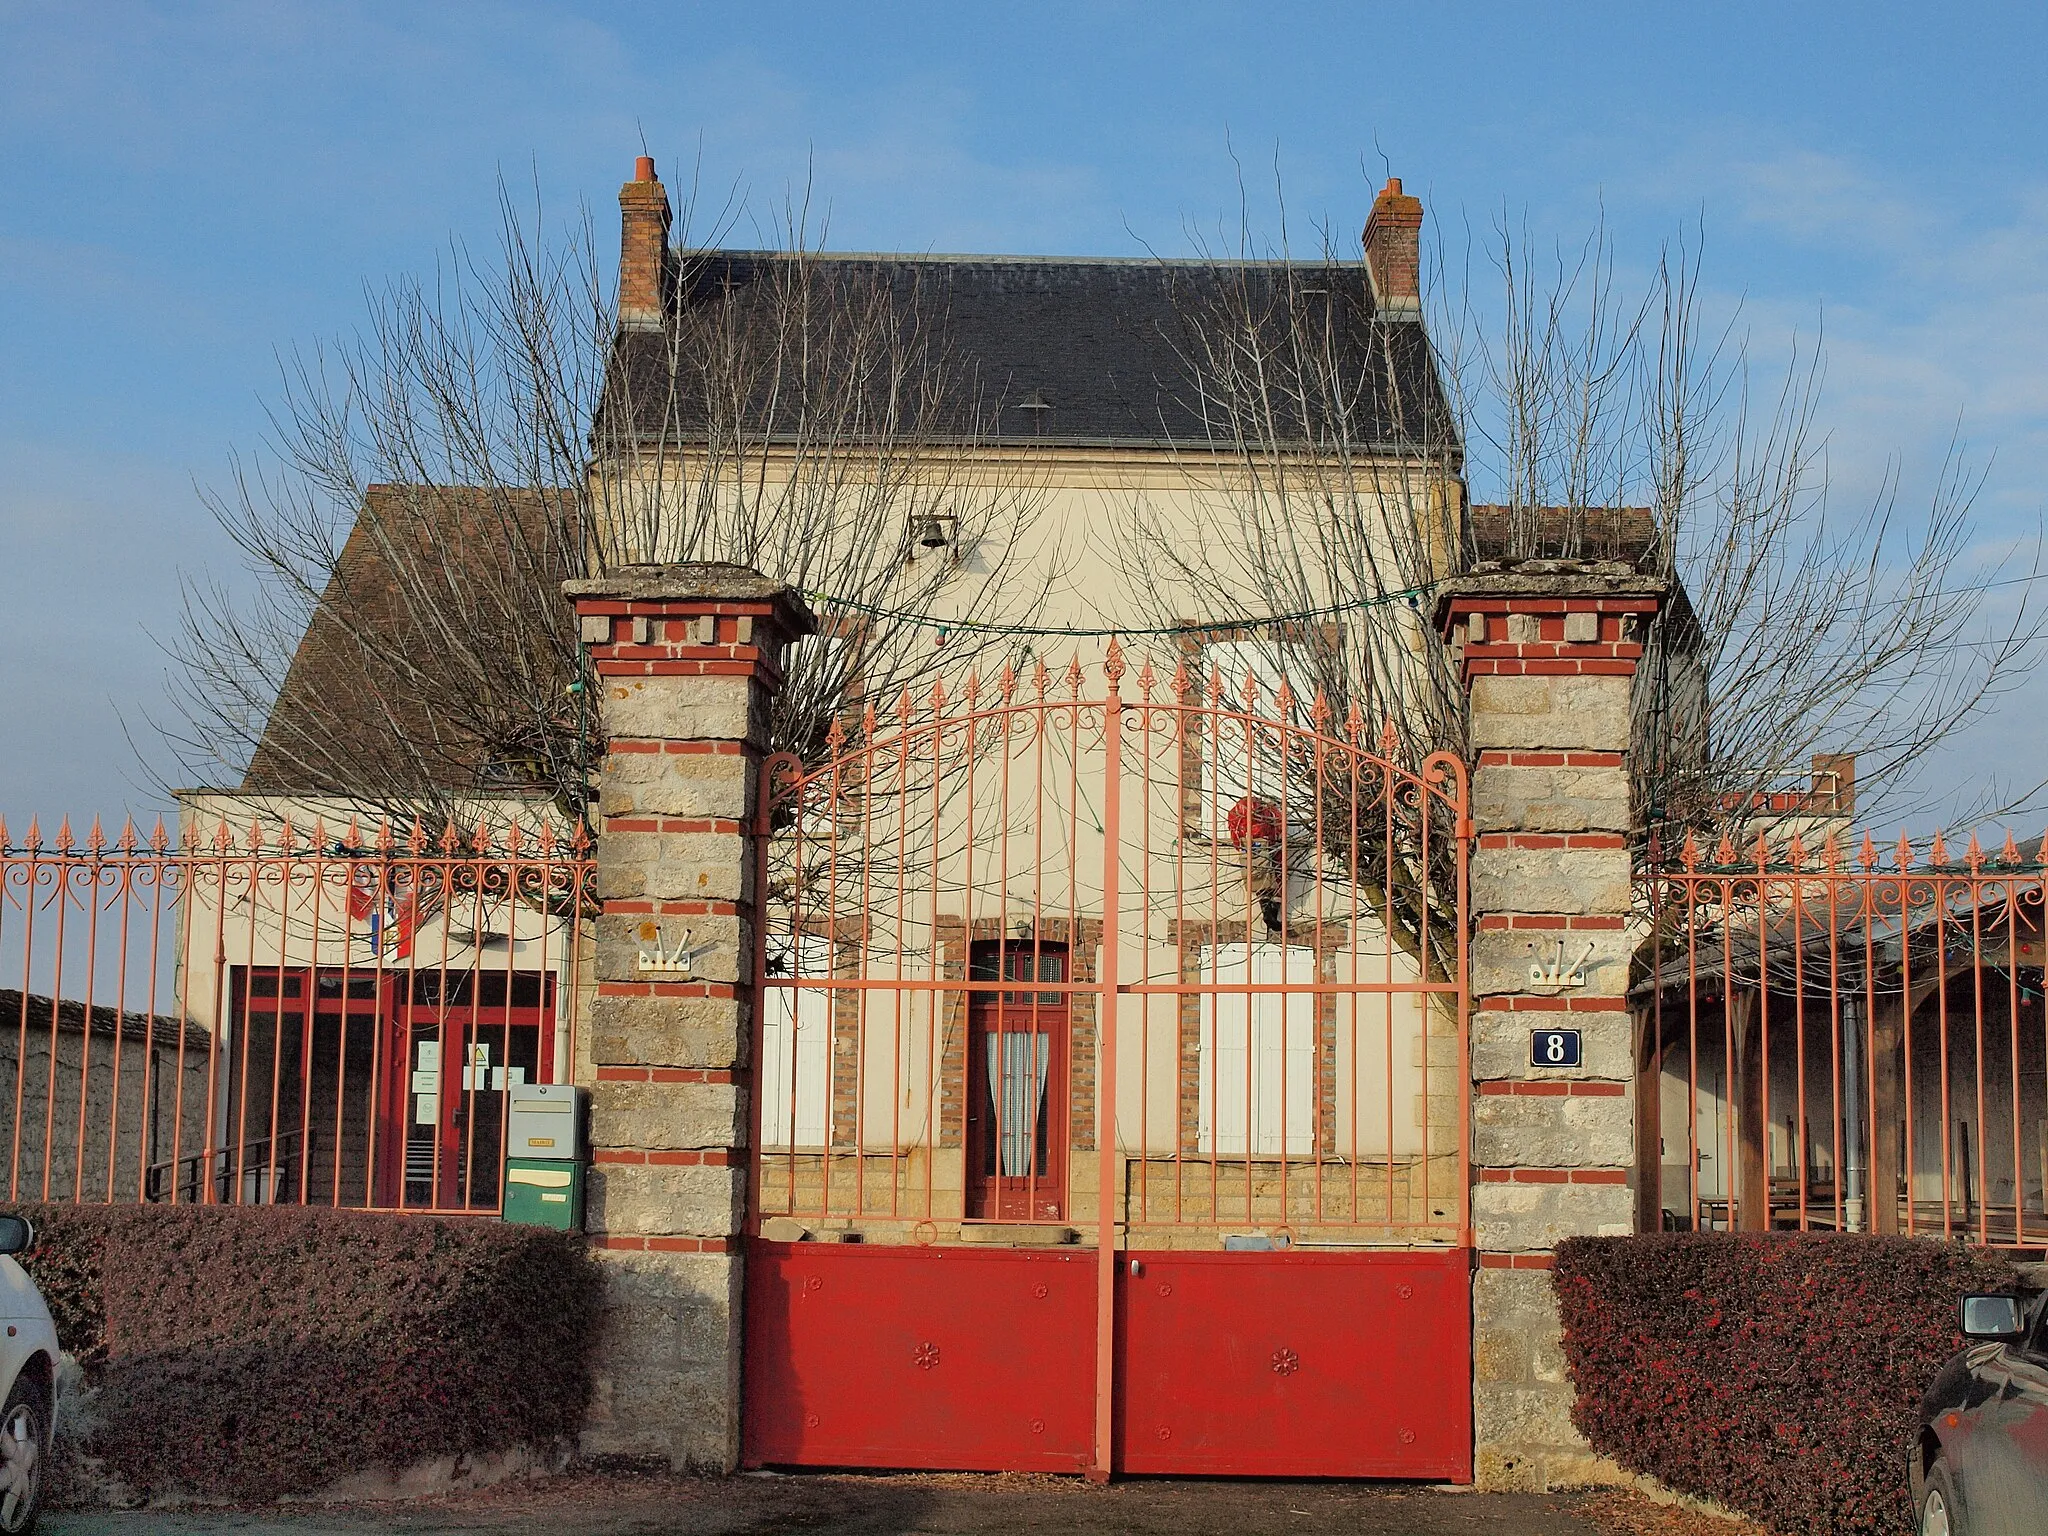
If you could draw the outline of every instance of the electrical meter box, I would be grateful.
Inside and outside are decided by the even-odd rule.
[[[570,1231],[580,1230],[583,1222],[583,1166],[577,1162],[516,1158],[507,1159],[503,1219],[508,1222],[545,1226]]]
[[[514,1084],[509,1087],[510,1118],[507,1154],[510,1159],[538,1159],[582,1162],[585,1157],[583,1141],[583,1091],[566,1084]]]

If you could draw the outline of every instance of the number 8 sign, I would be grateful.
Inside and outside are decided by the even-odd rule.
[[[1574,1029],[1541,1029],[1532,1031],[1531,1064],[1536,1067],[1575,1068],[1581,1064],[1581,1031]]]

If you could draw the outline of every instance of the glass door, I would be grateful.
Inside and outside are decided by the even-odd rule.
[[[1068,1069],[1069,1002],[1067,992],[1021,989],[970,993],[968,1043],[968,1218],[995,1221],[1059,1221],[1067,1215]],[[1018,940],[976,942],[970,953],[970,979],[1065,982],[1069,974],[1066,946]]]

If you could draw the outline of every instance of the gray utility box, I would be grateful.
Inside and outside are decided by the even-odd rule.
[[[510,1117],[507,1157],[517,1159],[538,1159],[581,1162],[585,1159],[584,1128],[585,1091],[567,1084],[516,1084],[509,1086]]]

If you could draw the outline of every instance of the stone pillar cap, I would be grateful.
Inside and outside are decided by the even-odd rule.
[[[1627,562],[1532,559],[1516,562],[1492,561],[1479,563],[1466,573],[1446,581],[1438,590],[1435,615],[1439,631],[1447,626],[1458,609],[1469,607],[1476,601],[1522,598],[1548,599],[1597,598],[1649,599],[1661,604],[1672,593],[1672,583],[1663,577],[1643,573]]]
[[[817,628],[816,616],[797,589],[745,565],[726,562],[695,562],[618,565],[600,576],[565,581],[562,589],[569,600],[648,602],[733,602],[766,603],[776,606],[789,631],[796,635],[812,634]]]

